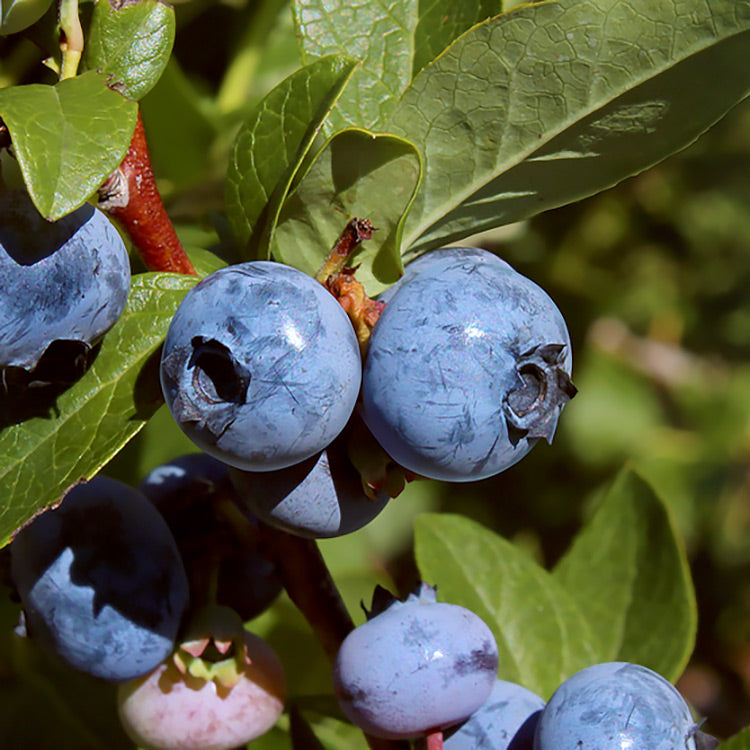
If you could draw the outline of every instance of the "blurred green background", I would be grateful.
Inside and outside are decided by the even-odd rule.
[[[417,579],[411,546],[413,516],[427,509],[464,513],[513,540],[546,565],[553,564],[569,544],[596,495],[628,461],[650,479],[669,504],[686,543],[700,606],[697,651],[679,685],[715,734],[725,738],[750,724],[750,105],[747,100],[686,151],[598,196],[477,239],[546,289],[566,316],[573,340],[576,397],[565,409],[553,446],[538,445],[526,459],[497,478],[469,485],[414,482],[371,526],[349,537],[320,544],[357,622],[363,621],[358,601],[369,598],[376,581],[405,593]],[[279,0],[221,5],[198,0],[177,5],[178,32],[174,61],[142,107],[161,191],[189,251],[199,261],[208,250],[224,254],[223,177],[228,147],[245,110],[299,64],[289,13]],[[112,687],[70,673],[12,634],[18,606],[3,596],[0,630],[0,733],[2,748],[129,748],[116,723]],[[308,696],[329,691],[329,679],[323,656],[291,603],[283,598],[252,626],[277,647],[287,669],[292,696]],[[166,458],[192,450],[164,410],[104,471],[133,484]],[[0,40],[2,84],[44,79],[35,47],[24,40]],[[269,737],[267,747],[284,747],[283,738]]]

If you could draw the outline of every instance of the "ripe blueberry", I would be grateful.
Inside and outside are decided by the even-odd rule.
[[[436,602],[435,590],[424,584],[418,594],[411,594],[405,602],[393,601],[383,611],[375,602],[368,621],[351,632],[341,645],[334,665],[334,689],[342,710],[353,723],[372,735],[388,739],[414,739],[434,729],[443,729],[464,720],[477,710],[488,697],[496,681],[498,661],[497,644],[488,626],[475,614],[457,605]]]
[[[103,213],[87,204],[52,224],[43,219],[25,192],[9,191],[0,195],[0,369],[10,367],[32,370],[53,343],[62,341],[85,350],[97,343],[119,318],[126,305],[130,284],[130,267],[127,251],[118,233]]]
[[[545,702],[533,692],[517,684],[499,679],[495,684],[490,695],[480,708],[459,726],[446,731],[444,741],[444,750],[532,750],[533,745],[534,731]]]
[[[295,535],[311,538],[330,538],[350,533],[364,526],[383,510],[389,499],[383,491],[374,498],[368,497],[363,490],[360,476],[349,461],[344,443],[340,437],[319,454],[291,467],[271,472],[248,472],[231,470],[232,480],[240,496],[247,505],[262,521]]]
[[[235,467],[252,471],[270,471],[299,463],[324,449],[344,428],[353,410],[361,380],[361,364],[357,340],[348,318],[333,296],[318,282],[298,270],[272,262],[256,261],[223,268],[202,280],[184,299],[173,319],[165,343],[161,368],[162,385],[168,406],[184,433],[206,452]]]
[[[29,634],[75,668],[101,678],[116,681],[132,679],[154,669],[170,652],[189,598],[185,572],[174,541],[167,526],[152,504],[138,491],[112,479],[99,476],[87,483],[73,487],[57,508],[48,510],[23,529],[11,544],[12,575],[22,602]]]
[[[674,687],[657,673],[643,666],[622,662],[613,662],[595,665],[581,670],[563,682],[549,700],[537,723],[534,750],[622,750],[627,747],[642,750],[696,750],[695,730],[696,726],[688,706]]]
[[[395,461],[412,472],[435,479],[461,481],[481,479],[499,473],[521,459],[542,436],[551,442],[562,405],[576,392],[569,379],[571,364],[570,340],[562,315],[549,297],[538,286],[486,251],[462,248],[442,250],[400,280],[372,332],[363,375],[363,418],[375,437]]]

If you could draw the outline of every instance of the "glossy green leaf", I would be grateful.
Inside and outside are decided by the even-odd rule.
[[[437,586],[439,600],[462,605],[480,616],[492,629],[498,644],[500,657],[498,674],[500,678],[519,683],[547,698],[566,677],[584,667],[601,660],[586,620],[576,602],[555,578],[514,545],[477,523],[462,516],[447,514],[425,514],[417,519],[415,526],[415,552],[422,580]]]
[[[164,70],[169,60],[175,35],[175,17],[173,8],[160,0],[141,0],[134,4],[125,4],[115,9],[109,0],[99,0],[94,6],[93,15],[85,49],[85,62],[88,68],[101,72],[108,76],[108,85],[130,99],[139,100],[152,89]]]
[[[268,242],[279,212],[293,179],[332,108],[351,75],[356,63],[345,58],[330,56],[304,67],[281,82],[255,108],[237,135],[232,151],[226,179],[225,198],[228,218],[236,237],[248,259],[269,257]]]
[[[360,0],[354,3],[340,3],[333,6],[324,0],[296,0],[293,4],[294,17],[304,60],[308,62],[327,54],[343,54],[360,61],[362,65],[355,73],[349,86],[336,104],[326,128],[327,133],[350,126],[379,130],[416,73],[473,24],[501,11],[502,0],[376,0]]]
[[[295,22],[301,42],[303,60],[310,61],[327,54],[344,54],[363,63],[355,73],[351,83],[337,103],[327,128],[329,134],[343,127],[354,126],[372,129],[387,119],[400,95],[411,80],[418,4],[417,0],[360,0],[354,3],[340,3],[333,6],[323,0],[296,0],[293,5]]]
[[[750,750],[750,726],[725,742],[721,743],[718,750]]]
[[[421,162],[419,154],[412,144],[400,138],[388,135],[375,135],[365,130],[351,129],[338,132],[320,152],[282,208],[272,242],[272,254],[275,259],[315,275],[351,218],[369,219],[377,229],[372,238],[363,243],[353,257],[353,263],[359,265],[357,279],[363,283],[371,295],[394,283],[401,276],[400,244],[402,220],[412,201],[421,176]]]
[[[135,126],[138,105],[106,87],[106,77],[89,71],[81,76],[61,81],[53,86],[38,84],[11,87],[0,90],[0,115],[8,128],[25,183],[35,205],[42,215],[54,221],[79,207],[120,164],[128,148]]]
[[[0,36],[10,35],[22,31],[38,21],[50,7],[52,0],[0,0]]]
[[[197,279],[190,276],[151,273],[134,276],[127,308],[114,328],[106,335],[93,365],[80,380],[58,398],[53,413],[45,417],[33,417],[0,431],[0,546],[6,544],[14,531],[41,509],[58,500],[64,490],[82,478],[90,478],[137,433],[162,402],[158,376],[158,351],[178,304]]]
[[[706,0],[685,13],[682,3],[641,0],[552,0],[521,6],[473,27],[416,77],[384,127],[411,140],[421,149],[426,165],[422,188],[407,222],[405,241],[415,251],[422,251],[482,230],[506,224],[600,191],[648,167],[693,141],[750,91],[750,67],[746,63],[750,40],[750,0]]]
[[[619,475],[595,513],[587,522],[555,569],[554,576],[586,613],[598,650],[607,661],[629,661],[645,665],[673,681],[681,675],[695,644],[697,617],[695,596],[684,550],[665,506],[648,483],[631,470],[626,469]]]

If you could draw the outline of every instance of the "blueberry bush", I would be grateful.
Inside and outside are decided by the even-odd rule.
[[[750,749],[750,362],[750,218],[750,108],[750,0],[431,0],[246,0],[164,3],[157,0],[0,0],[0,676],[0,745],[5,748],[253,748],[259,750],[451,748],[534,750],[623,746]],[[156,669],[140,651],[143,631],[161,638]],[[600,747],[622,714],[638,718],[629,734]],[[578,704],[606,718],[581,729]],[[502,715],[496,695],[513,695],[519,706]],[[292,280],[267,289],[265,278]]]

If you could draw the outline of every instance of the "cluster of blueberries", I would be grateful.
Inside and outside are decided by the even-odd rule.
[[[377,589],[367,622],[350,633],[341,646],[334,668],[334,687],[341,708],[353,723],[378,738],[415,740],[418,750],[425,750],[425,737],[436,730],[443,730],[445,750],[710,750],[720,743],[701,731],[684,699],[668,681],[651,669],[624,661],[595,664],[572,675],[559,686],[547,703],[535,693],[516,683],[497,679],[498,648],[490,630],[478,616],[461,606],[437,602],[434,589],[424,584],[403,603]]]
[[[316,462],[347,426],[355,409],[387,454],[408,472],[435,479],[469,482],[499,473],[522,458],[541,436],[551,441],[562,405],[576,392],[570,381],[571,357],[569,336],[562,315],[545,292],[490,252],[473,248],[447,248],[424,255],[408,265],[405,275],[380,297],[386,304],[369,340],[363,367],[358,341],[346,313],[324,286],[298,270],[272,262],[250,262],[223,268],[204,279],[184,298],[169,328],[162,359],[161,376],[166,402],[179,425],[199,447],[240,471],[274,475],[273,484],[283,480],[278,472],[311,460]]]
[[[122,725],[140,747],[218,750],[243,744],[269,730],[283,709],[284,680],[280,662],[268,646],[241,626],[270,605],[281,589],[274,562],[255,543],[260,522],[308,538],[334,537],[361,528],[381,511],[390,498],[386,489],[364,483],[349,454],[363,424],[392,462],[414,475],[452,481],[471,481],[494,475],[520,460],[541,437],[551,441],[562,406],[572,397],[570,340],[562,315],[544,291],[489,252],[472,248],[444,248],[410,262],[402,279],[380,296],[385,305],[363,353],[346,312],[324,285],[291,267],[258,261],[229,266],[206,277],[188,293],[173,318],[162,353],[161,380],[166,402],[179,426],[202,451],[155,469],[137,489],[103,476],[71,487],[60,503],[21,528],[10,547],[11,575],[25,613],[20,627],[68,664],[96,677],[117,682]],[[547,704],[520,686],[497,680],[498,647],[487,625],[463,607],[437,602],[434,589],[426,585],[402,602],[377,589],[368,621],[345,638],[334,667],[334,685],[343,712],[355,724],[377,738],[417,740],[444,728],[446,748],[483,750],[706,749],[714,745],[697,729],[685,704],[669,683],[643,667],[618,663],[593,666],[565,681]],[[56,368],[66,357],[88,357],[125,309],[130,278],[127,250],[106,217],[88,205],[52,225],[40,218],[25,192],[0,194],[0,405],[17,390],[54,384]]]

